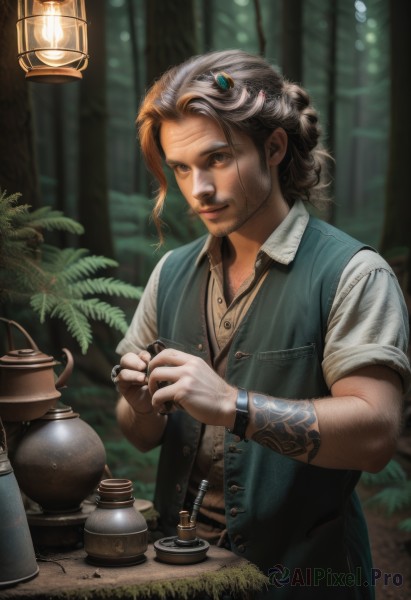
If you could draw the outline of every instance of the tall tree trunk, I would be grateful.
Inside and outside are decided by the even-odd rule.
[[[303,5],[302,0],[283,0],[282,5],[283,32],[282,35],[282,71],[285,77],[290,80],[298,83],[302,83],[303,75]]]
[[[16,32],[17,10],[17,0],[0,0],[0,121],[0,189],[5,190],[10,194],[17,192],[23,193],[21,201],[35,207],[40,206],[40,196],[33,138],[33,121],[29,95],[29,84],[25,79],[24,74],[17,61],[17,36]]]
[[[254,0],[254,5],[256,25],[257,34],[259,49],[259,53],[261,56],[265,56],[266,50],[266,39],[263,26],[262,19],[260,0]]]
[[[336,139],[336,118],[337,92],[337,32],[338,10],[338,0],[331,0],[328,11],[329,35],[329,50],[328,73],[327,115],[327,149],[335,159]],[[334,161],[329,164],[329,173],[331,180],[331,184],[329,188],[329,194],[332,199],[335,188],[334,182],[335,170]],[[334,223],[335,219],[335,203],[329,204],[327,219],[330,223]]]
[[[395,248],[410,246],[411,230],[411,204],[409,200],[410,189],[409,174],[409,142],[411,138],[411,119],[409,113],[409,99],[411,92],[410,76],[411,68],[411,38],[409,34],[409,26],[411,15],[411,3],[406,0],[390,0],[390,9],[391,89],[390,96],[391,108],[390,112],[391,120],[390,125],[389,158],[386,192],[385,218],[381,246],[382,252],[387,252]]]
[[[170,67],[179,63],[196,53],[197,49],[195,12],[193,0],[174,0],[170,3],[163,0],[146,0],[146,45],[147,67],[147,80],[149,84],[163,73]]]
[[[410,185],[408,172],[409,168],[409,141],[411,137],[411,120],[409,110],[409,99],[411,92],[410,76],[411,68],[411,38],[409,32],[409,25],[411,17],[411,3],[407,0],[390,0],[390,55],[391,89],[390,98],[391,105],[390,122],[389,158],[386,189],[385,216],[381,245],[381,252],[401,271],[408,271],[408,283],[401,277],[404,289],[411,295],[411,257],[406,265],[406,255],[411,253],[411,203],[409,199]],[[411,301],[408,297],[410,309]]]
[[[135,15],[135,9],[134,0],[127,0],[127,9],[129,24],[131,48],[132,69],[133,79],[133,96],[135,100],[135,106],[138,107],[138,99],[140,98],[142,91],[142,84],[140,62],[139,57],[137,29]],[[145,172],[143,169],[143,162],[139,146],[136,141],[134,145],[133,168],[133,175],[132,190],[137,193],[142,191],[142,188],[148,184],[141,184],[145,179]]]
[[[87,0],[87,18],[90,24],[88,31],[90,62],[81,82],[79,114],[79,180],[78,207],[80,220],[86,230],[81,239],[81,244],[95,254],[114,257],[114,250],[110,222],[108,188],[106,126],[107,115],[106,94],[105,4],[98,0]],[[94,342],[85,356],[78,360],[84,373],[94,382],[108,383],[108,377],[114,357],[116,335],[108,326],[96,321],[92,326]]]
[[[105,13],[104,4],[99,0],[89,0],[87,6],[87,17],[90,24],[88,31],[90,62],[80,86],[79,127],[79,187],[78,200],[79,218],[85,229],[85,233],[81,241],[82,245],[87,248],[93,253],[110,257],[114,255],[109,213],[109,201],[108,194],[106,126],[107,115],[106,96],[106,57],[105,34]]]
[[[213,0],[202,0],[201,7],[201,11],[203,27],[203,40],[204,52],[208,52],[212,49],[213,41],[213,18],[214,4]]]

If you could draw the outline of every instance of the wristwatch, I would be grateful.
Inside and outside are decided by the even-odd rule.
[[[227,431],[232,434],[238,436],[241,440],[245,440],[245,434],[247,426],[249,421],[248,400],[248,391],[242,388],[238,388],[236,404],[236,415],[234,425],[232,428],[226,428]]]

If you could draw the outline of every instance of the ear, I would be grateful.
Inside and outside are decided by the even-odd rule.
[[[278,166],[284,158],[287,148],[288,141],[288,137],[284,129],[279,127],[270,134],[265,143],[266,154],[269,166]]]

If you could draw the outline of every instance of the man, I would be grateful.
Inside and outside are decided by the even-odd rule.
[[[137,116],[141,144],[148,166],[160,184],[153,216],[158,226],[167,188],[165,164],[173,171],[177,183],[192,212],[199,216],[210,235],[167,254],[155,268],[131,325],[117,352],[123,355],[115,379],[121,394],[116,414],[125,436],[143,452],[162,443],[155,500],[164,534],[174,535],[180,509],[190,507],[202,478],[211,484],[198,517],[198,536],[226,546],[258,565],[271,579],[269,593],[278,598],[318,597],[373,598],[370,556],[364,519],[354,489],[362,470],[379,471],[393,455],[400,425],[402,396],[409,380],[407,314],[398,284],[388,265],[374,251],[325,223],[309,216],[304,203],[318,198],[324,190],[321,175],[326,153],[318,147],[319,129],[317,116],[305,90],[284,80],[264,59],[235,50],[198,56],[169,71],[150,89]],[[152,358],[145,347],[158,338],[166,348]]]

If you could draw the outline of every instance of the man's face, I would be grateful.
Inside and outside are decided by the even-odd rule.
[[[166,162],[174,172],[178,186],[192,210],[199,216],[209,231],[216,236],[225,236],[237,230],[249,235],[264,226],[273,208],[274,200],[271,171],[268,165],[263,169],[260,155],[251,139],[243,133],[237,131],[232,134],[233,149],[230,147],[220,127],[212,120],[203,116],[194,115],[185,117],[180,121],[164,121],[161,126],[160,139]]]

